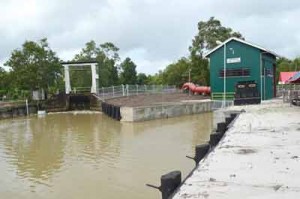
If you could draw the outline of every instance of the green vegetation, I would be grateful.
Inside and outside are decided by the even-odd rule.
[[[192,40],[191,44],[188,48],[189,53],[187,57],[182,57],[154,75],[147,75],[136,71],[137,65],[128,57],[122,61],[119,55],[119,48],[110,42],[97,45],[93,40],[86,43],[80,52],[76,55],[72,61],[95,61],[99,64],[97,68],[99,75],[99,87],[105,87],[113,85],[128,84],[163,84],[174,85],[181,87],[183,83],[190,80],[196,84],[205,85],[210,85],[208,62],[204,57],[205,53],[217,46],[217,40],[222,42],[231,37],[236,37],[244,39],[241,33],[233,31],[231,28],[223,26],[219,20],[212,17],[207,21],[200,21],[198,24],[198,31]],[[64,89],[63,74],[63,69],[59,59],[56,54],[49,46],[47,39],[43,39],[37,42],[31,41],[25,41],[21,48],[13,51],[9,59],[5,64],[11,70],[5,71],[0,66],[0,98],[5,95],[10,99],[21,99],[29,96],[32,90],[43,89],[48,93],[54,93],[58,90],[62,91]],[[71,85],[75,87],[91,87],[91,71],[85,67],[80,70],[71,70]],[[289,71],[300,70],[300,58],[296,58],[295,60],[279,59],[277,63],[277,77],[280,71]]]
[[[282,72],[299,71],[300,71],[300,57],[295,58],[294,60],[290,60],[285,58],[281,58],[277,60],[277,70],[276,72],[277,82],[279,78],[279,73]]]
[[[137,79],[136,83],[140,85],[148,84],[149,79],[145,73],[140,73],[137,75]]]
[[[118,53],[119,49],[112,43],[108,42],[97,46],[96,42],[92,40],[93,41],[87,42],[85,48],[83,48],[79,54],[75,55],[75,57],[73,61],[89,61],[93,60],[97,62],[98,62],[99,81],[99,85],[100,87],[104,87],[113,85],[117,85],[119,84],[119,80],[118,73],[119,68],[117,64],[119,62],[120,58]]]
[[[212,49],[218,45],[216,41],[224,41],[231,37],[237,37],[243,39],[242,34],[235,32],[230,28],[222,26],[221,22],[213,17],[212,17],[207,21],[200,21],[198,24],[198,33],[194,37],[191,45],[189,48],[189,56],[180,58],[179,60],[172,64],[168,65],[164,71],[160,71],[155,75],[151,78],[153,83],[166,84],[174,84],[181,87],[183,83],[189,81],[189,71],[191,71],[191,81],[200,85],[209,85],[210,81],[209,78],[209,74],[208,61],[204,57],[204,53]]]
[[[55,52],[51,50],[48,44],[47,39],[43,39],[37,42],[27,41],[23,44],[21,49],[17,49],[13,51],[10,58],[4,65],[10,67],[10,72],[1,72],[0,90],[4,90],[8,98],[13,99],[18,99],[27,97],[30,95],[30,91],[38,89],[43,89],[46,91],[52,90],[53,87],[59,87],[59,85],[62,81],[62,72],[59,58],[56,56]]]
[[[129,58],[127,57],[121,64],[120,82],[123,84],[136,84],[137,82],[137,77],[136,66],[134,62]]]

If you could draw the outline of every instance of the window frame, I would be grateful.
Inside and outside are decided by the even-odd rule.
[[[226,78],[231,78],[246,77],[250,77],[251,75],[251,71],[249,67],[244,67],[242,68],[226,68]],[[224,69],[220,69],[218,74],[219,78],[225,79],[224,78]]]

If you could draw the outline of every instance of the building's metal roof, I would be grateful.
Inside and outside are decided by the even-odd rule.
[[[292,78],[297,72],[295,71],[293,72],[280,72],[279,78],[279,82],[281,82],[283,84],[288,83],[288,80]]]
[[[300,83],[300,72],[296,72],[298,73],[294,74],[294,76],[289,79],[288,82],[291,83]]]
[[[232,37],[228,39],[221,44],[216,47],[205,54],[204,57],[209,57],[210,53],[211,54],[220,48],[227,43],[233,40],[240,42],[253,47],[259,49],[264,52],[268,53],[275,56],[279,58],[283,56],[281,56],[267,49],[255,44],[249,42],[235,37]]]

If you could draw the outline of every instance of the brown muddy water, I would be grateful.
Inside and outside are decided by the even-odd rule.
[[[194,146],[208,140],[213,124],[212,113],[143,122],[139,123],[121,123],[99,113],[87,113],[71,112],[67,113],[51,114],[40,118],[36,116],[31,117],[0,121],[0,198],[12,199],[16,198],[31,199],[97,199],[101,198],[118,199],[126,199],[143,198],[147,199],[160,198],[160,191],[145,186],[146,183],[160,185],[160,176],[172,170],[182,170],[183,178],[194,168],[194,162],[184,157],[188,155],[194,155]]]

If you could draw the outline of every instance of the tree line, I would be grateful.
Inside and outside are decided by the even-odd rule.
[[[58,90],[64,90],[64,82],[62,62],[58,57],[54,51],[50,48],[46,38],[36,42],[32,41],[25,41],[21,48],[13,51],[9,59],[4,65],[9,67],[9,72],[0,67],[0,97],[6,95],[14,99],[25,97],[30,95],[31,91],[39,89],[42,89],[48,93],[54,93]],[[98,63],[97,68],[99,75],[99,86],[104,87],[122,84],[147,84],[148,75],[141,73],[137,73],[136,68],[136,64],[128,57],[121,61],[118,53],[119,49],[112,43],[108,42],[98,45],[93,41],[91,41],[86,43],[85,47],[77,54],[74,57],[71,61],[94,61]],[[82,71],[71,67],[71,85],[74,87],[91,87],[91,73],[90,68],[86,67]]]
[[[188,56],[182,57],[162,70],[153,75],[147,75],[143,73],[137,73],[136,69],[137,67],[133,60],[128,57],[122,60],[119,55],[119,48],[111,42],[106,42],[102,44],[98,44],[93,40],[86,43],[79,53],[75,55],[71,61],[95,61],[98,63],[99,87],[104,87],[123,84],[162,84],[175,85],[179,87],[184,83],[190,80],[195,83],[201,85],[209,85],[210,81],[208,60],[204,58],[204,54],[218,45],[217,41],[224,41],[231,37],[244,38],[242,34],[222,25],[218,19],[212,17],[208,20],[199,22],[197,27],[198,31],[192,40],[191,44],[188,48]],[[0,67],[0,97],[5,94],[10,95],[13,99],[21,95],[27,95],[31,90],[43,89],[49,93],[64,89],[62,61],[50,47],[46,38],[39,41],[25,41],[21,48],[13,51],[9,59],[5,64],[11,70],[7,71]],[[87,87],[91,85],[91,71],[87,70],[81,71],[75,70],[71,70],[71,85],[77,87]],[[278,59],[277,77],[280,71],[290,71],[299,70],[298,65],[300,62],[300,57],[294,60],[282,59]]]

